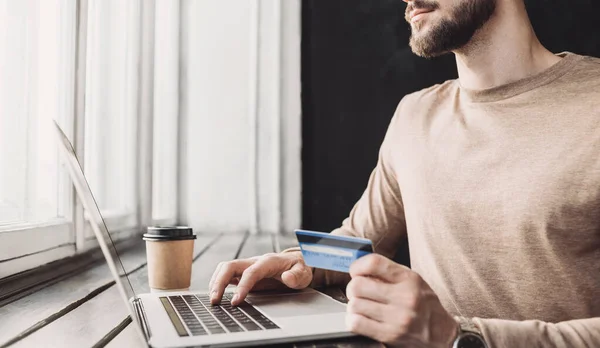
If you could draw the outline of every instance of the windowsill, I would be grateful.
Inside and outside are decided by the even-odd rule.
[[[42,228],[50,228],[60,226],[65,224],[72,223],[68,220],[63,218],[57,218],[44,222],[40,222],[28,223],[18,222],[7,224],[0,225],[0,234],[5,233],[13,232],[17,232],[26,230]]]
[[[76,253],[73,237],[74,226],[71,222],[67,220],[60,219],[44,223],[32,224],[24,224],[5,226],[0,235],[0,279],[23,272],[29,269],[61,259],[72,256]]]

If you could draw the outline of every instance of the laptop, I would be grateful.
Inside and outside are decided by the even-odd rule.
[[[59,147],[67,163],[69,174],[74,184],[77,194],[89,216],[90,223],[123,299],[123,305],[127,306],[139,337],[147,346],[159,348],[168,347],[213,347],[262,346],[270,344],[355,336],[345,328],[345,317],[346,305],[324,294],[312,289],[297,291],[273,293],[251,293],[241,306],[232,306],[230,302],[233,293],[227,291],[220,305],[214,307],[210,304],[208,292],[177,292],[136,294],[132,286],[82,169],[72,145],[59,125],[55,122],[57,136],[59,141]]]

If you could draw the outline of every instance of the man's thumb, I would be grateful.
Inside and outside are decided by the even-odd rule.
[[[282,273],[281,278],[282,282],[288,287],[294,289],[303,289],[309,286],[312,280],[312,270],[303,263],[302,262],[298,262],[293,265],[291,269]]]

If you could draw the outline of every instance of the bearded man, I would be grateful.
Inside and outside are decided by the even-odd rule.
[[[372,239],[377,253],[355,261],[349,275],[307,268],[298,249],[220,264],[209,285],[216,304],[229,283],[238,283],[236,303],[240,303],[251,289],[277,282],[292,288],[338,284],[347,284],[347,326],[354,332],[392,345],[445,347],[600,347],[600,60],[567,52],[554,54],[542,46],[534,32],[523,0],[407,0],[406,18],[413,30],[409,45],[418,56],[431,57],[454,53],[460,78],[406,96],[400,102],[381,147],[377,165],[362,196],[340,228],[331,233]],[[408,238],[412,270],[388,260]]]

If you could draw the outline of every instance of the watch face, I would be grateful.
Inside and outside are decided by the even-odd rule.
[[[466,333],[461,336],[461,337],[458,343],[458,348],[487,348],[487,346],[481,337],[475,334],[471,333]]]

